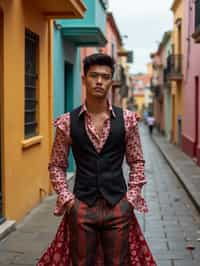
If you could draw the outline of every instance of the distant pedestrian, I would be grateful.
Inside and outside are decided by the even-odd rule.
[[[147,123],[149,130],[150,135],[152,135],[155,124],[155,119],[153,115],[151,113],[147,118]]]
[[[155,266],[156,264],[142,232],[133,210],[144,212],[148,210],[146,203],[141,194],[142,188],[146,181],[144,174],[144,162],[137,122],[137,115],[133,112],[113,106],[108,102],[108,93],[112,85],[112,79],[114,71],[114,62],[111,56],[97,53],[86,57],[84,61],[84,72],[83,81],[86,88],[86,100],[83,105],[59,117],[55,122],[56,134],[49,166],[50,176],[53,186],[58,195],[55,211],[56,215],[64,215],[54,240],[37,264],[39,266],[136,266]],[[76,171],[74,191],[70,192],[66,182],[66,171],[68,164],[68,157],[70,145],[76,162]],[[130,168],[128,192],[123,174],[122,164],[125,155]]]

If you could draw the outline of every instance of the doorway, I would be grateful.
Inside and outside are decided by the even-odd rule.
[[[73,108],[73,64],[71,64],[67,62],[65,62],[65,82],[64,99],[64,112],[70,112]]]
[[[174,143],[175,143],[175,119],[176,121],[175,116],[175,105],[176,107],[175,100],[175,96],[173,93],[172,98],[172,121],[171,136],[171,142]]]
[[[73,75],[74,69],[73,64],[69,63],[70,62],[65,62],[64,69],[65,76],[64,81],[64,113],[69,112],[73,109],[74,105],[73,103],[74,97],[73,98],[74,86],[74,82]],[[69,157],[69,165],[68,172],[74,172],[75,167],[73,166],[75,165],[72,153],[70,150]]]
[[[195,78],[195,133],[194,150],[194,155],[195,159],[197,157],[198,147],[199,131],[199,112],[200,108],[199,103],[199,78],[197,75]]]
[[[2,172],[2,168],[3,164],[2,161],[3,151],[2,142],[3,144],[2,137],[2,132],[3,124],[2,126],[3,114],[3,13],[0,8],[0,224],[4,221],[3,214],[3,190],[2,185],[3,187]]]

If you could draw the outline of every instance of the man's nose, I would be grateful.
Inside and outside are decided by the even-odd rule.
[[[97,83],[102,83],[102,77],[103,76],[99,75],[98,74]]]

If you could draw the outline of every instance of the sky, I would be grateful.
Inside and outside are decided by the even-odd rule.
[[[134,54],[134,62],[131,66],[131,73],[146,72],[146,65],[150,60],[149,54],[156,51],[159,43],[162,39],[164,32],[172,29],[173,21],[173,17],[170,8],[173,2],[173,0],[117,0],[109,0],[109,9],[113,14],[119,30],[122,37],[125,48],[129,50],[133,50]],[[129,38],[123,38],[126,34]]]

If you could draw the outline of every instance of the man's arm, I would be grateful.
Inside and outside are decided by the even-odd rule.
[[[68,157],[70,145],[69,126],[69,117],[65,117],[65,118],[62,117],[55,122],[56,129],[56,133],[52,149],[51,156],[48,169],[49,169],[50,179],[53,187],[55,191],[58,195],[56,205],[54,212],[55,215],[62,215],[66,209],[68,202],[70,206],[70,202],[74,200],[74,195],[69,190],[66,177],[66,171],[68,167]]]
[[[129,179],[128,185],[127,198],[130,203],[134,208],[141,212],[147,212],[148,210],[146,203],[141,194],[143,185],[146,183],[146,179],[144,173],[144,167],[145,161],[144,161],[142,149],[137,122],[137,118],[135,114],[129,111],[126,112],[128,112],[127,117],[128,117],[126,125],[126,159],[128,164],[130,168]]]

